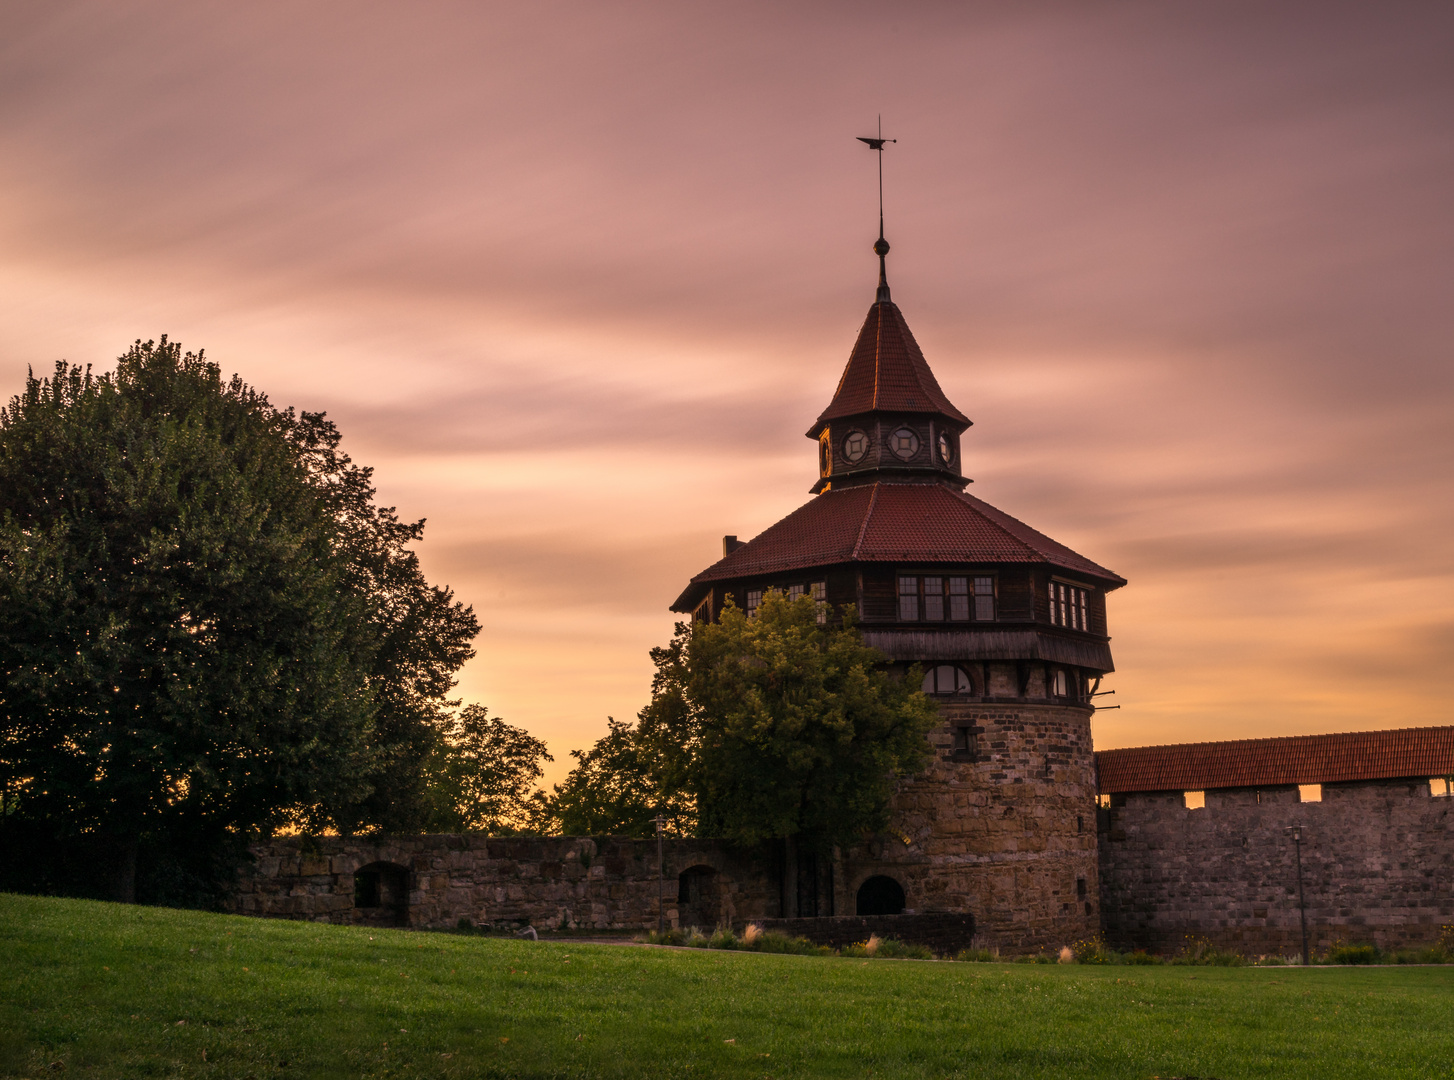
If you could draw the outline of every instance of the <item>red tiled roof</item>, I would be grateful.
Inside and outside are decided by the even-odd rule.
[[[873,305],[861,330],[832,400],[807,435],[815,438],[825,421],[879,409],[906,412],[941,413],[966,425],[971,423],[944,395],[897,306],[888,300]]]
[[[704,583],[847,562],[967,563],[1043,563],[1098,579],[1112,588],[1125,584],[1124,579],[982,501],[942,484],[881,482],[825,491],[698,575],[672,608],[686,611]]]
[[[1454,725],[1366,732],[1152,746],[1096,752],[1099,792],[1105,794],[1129,792],[1203,790],[1220,788],[1332,783],[1346,781],[1454,775]]]

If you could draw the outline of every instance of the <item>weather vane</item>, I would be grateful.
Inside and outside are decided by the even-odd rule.
[[[878,302],[887,302],[889,298],[889,291],[886,280],[886,255],[890,249],[884,235],[882,153],[886,143],[896,142],[896,139],[885,139],[882,135],[881,114],[878,119],[878,133],[876,137],[857,137],[858,141],[863,142],[878,154],[879,201],[880,217],[880,235],[873,248],[880,260],[880,278],[877,297]]]

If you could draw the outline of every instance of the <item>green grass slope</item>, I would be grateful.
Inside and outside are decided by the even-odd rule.
[[[38,1078],[64,1072],[99,1077],[520,1077],[943,1077],[1008,1078],[1291,1077],[1454,1077],[1454,968],[1335,969],[1098,968],[823,958],[518,941],[278,922],[74,901],[0,895],[0,1076]]]

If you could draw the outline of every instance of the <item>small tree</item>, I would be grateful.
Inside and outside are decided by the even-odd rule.
[[[752,619],[729,602],[718,623],[679,624],[671,645],[652,651],[657,670],[652,703],[642,712],[640,737],[658,749],[662,763],[658,776],[664,791],[685,793],[696,804],[701,834],[752,842],[778,838],[788,844],[790,877],[799,843],[821,852],[832,845],[850,843],[886,825],[897,779],[922,769],[931,753],[925,735],[940,722],[934,704],[918,690],[917,678],[895,679],[884,667],[885,657],[865,645],[847,610],[838,625],[821,625],[814,601],[769,591]],[[787,895],[796,896],[796,882],[787,882]]]
[[[589,751],[571,751],[578,763],[562,784],[556,785],[550,807],[557,830],[566,835],[617,835],[642,837],[654,835],[656,815],[660,814],[673,832],[690,833],[696,820],[690,800],[681,793],[669,797],[662,788],[662,757],[659,747],[642,738],[634,725],[608,718],[609,731]]]
[[[424,828],[433,832],[481,831],[502,834],[543,831],[548,815],[546,796],[536,785],[543,774],[541,763],[553,760],[542,741],[490,715],[484,707],[470,704],[445,724],[438,745],[425,766],[425,805]]]

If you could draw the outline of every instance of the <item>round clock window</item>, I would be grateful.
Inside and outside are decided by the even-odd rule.
[[[953,447],[946,433],[940,433],[938,440],[938,444],[939,454],[942,462],[947,465],[952,462],[953,454]]]
[[[855,431],[846,436],[843,443],[843,456],[849,463],[857,463],[865,456],[868,446],[867,436],[863,432]]]
[[[919,448],[919,438],[914,431],[905,426],[896,430],[889,438],[890,449],[901,459],[908,460],[915,456]]]

